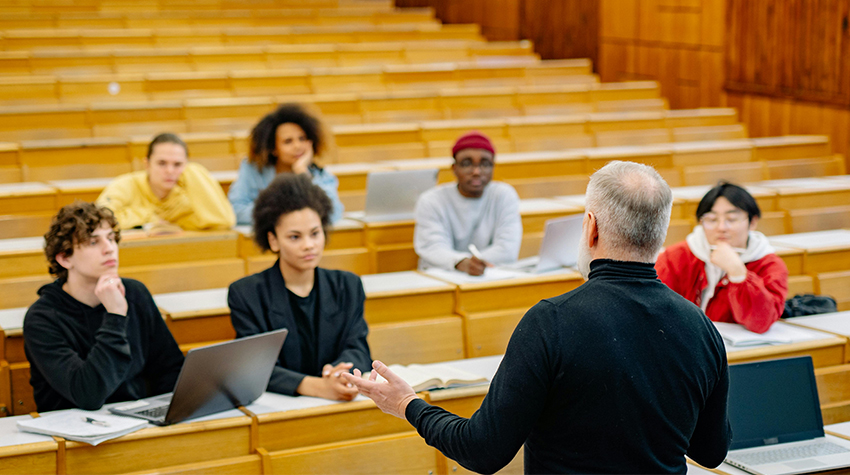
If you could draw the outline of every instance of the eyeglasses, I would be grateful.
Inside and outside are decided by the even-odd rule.
[[[477,167],[483,172],[491,171],[494,167],[494,162],[489,160],[483,159],[478,163],[474,163],[471,159],[465,159],[459,162],[456,162],[456,166],[461,170],[465,172],[469,172],[473,170]]]
[[[718,227],[724,221],[727,227],[734,227],[747,222],[747,215],[742,212],[731,212],[722,217],[712,213],[708,213],[702,216],[700,222],[705,229],[713,229]]]

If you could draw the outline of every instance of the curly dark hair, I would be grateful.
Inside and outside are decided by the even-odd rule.
[[[258,246],[265,251],[271,250],[268,239],[268,232],[275,233],[275,228],[281,217],[289,213],[307,208],[314,210],[320,217],[323,230],[327,240],[331,223],[330,218],[333,207],[331,200],[320,187],[312,183],[311,178],[304,174],[283,173],[278,175],[259,195],[255,202],[253,213],[253,221],[254,239]]]
[[[170,143],[182,146],[188,157],[189,152],[186,144],[180,137],[175,134],[166,132],[159,134],[150,142],[148,146],[146,158],[150,159],[151,156],[156,145],[163,143]]]
[[[49,266],[49,273],[60,279],[67,279],[68,271],[57,262],[56,257],[60,255],[71,256],[76,245],[89,239],[94,231],[104,222],[108,223],[114,232],[116,243],[120,242],[120,230],[117,220],[108,208],[99,206],[93,203],[77,201],[62,208],[52,220],[49,231],[44,235],[45,243],[44,250]]]
[[[261,171],[264,166],[276,164],[277,158],[274,154],[276,146],[276,134],[279,126],[286,123],[294,123],[303,129],[308,139],[312,141],[314,157],[321,155],[325,148],[324,130],[320,120],[307,112],[303,106],[293,103],[282,105],[276,110],[263,117],[253,128],[250,135],[249,154],[248,159],[249,163],[253,164]]]

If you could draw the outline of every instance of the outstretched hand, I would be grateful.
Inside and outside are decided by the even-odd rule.
[[[409,403],[417,397],[411,386],[380,361],[376,360],[372,364],[373,370],[368,379],[364,378],[359,370],[355,369],[354,374],[344,373],[343,377],[363,394],[373,400],[378,407],[385,413],[404,419],[406,409]],[[387,380],[381,383],[376,381],[378,374]]]

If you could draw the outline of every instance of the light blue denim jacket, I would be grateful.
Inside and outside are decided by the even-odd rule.
[[[237,178],[229,187],[228,198],[233,207],[239,225],[252,224],[252,218],[254,203],[260,192],[268,186],[276,176],[275,165],[268,165],[260,172],[255,165],[251,164],[246,159],[241,162]],[[338,195],[339,180],[331,173],[312,164],[309,168],[312,178],[312,182],[320,187],[328,196],[332,202],[333,208],[331,215],[332,224],[341,219],[344,209]]]

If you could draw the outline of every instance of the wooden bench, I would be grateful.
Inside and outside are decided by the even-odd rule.
[[[228,97],[132,102],[113,102],[88,106],[70,105],[15,106],[4,109],[0,115],[0,139],[49,138],[80,138],[96,136],[130,136],[169,130],[179,133],[192,132],[227,132],[250,129],[258,119],[283,102],[300,102],[312,105],[332,124],[381,122],[393,119],[403,122],[450,118],[468,113],[471,107],[496,99],[522,107],[522,100],[532,95],[518,92],[519,88],[495,88],[455,89],[424,91],[394,92],[377,91],[363,93],[241,97]],[[232,88],[241,88],[244,81],[259,81],[268,85],[254,84],[250,87],[266,93],[287,89],[293,92],[311,92],[306,78],[295,69],[282,72],[257,72],[233,73],[230,78]],[[532,117],[510,119],[514,128],[537,128],[550,121],[550,128],[559,128],[585,121],[583,115],[567,116],[534,116],[540,123],[523,124]],[[537,149],[548,146],[537,133],[524,141]],[[592,139],[579,143],[574,140],[557,143],[559,147],[593,146]],[[567,135],[586,134],[586,129],[569,131]],[[600,102],[587,103],[588,107],[598,107]],[[640,144],[636,131],[633,144]],[[290,80],[301,83],[280,84]],[[580,86],[588,92],[592,86]],[[63,128],[69,121],[72,127]]]
[[[72,49],[115,47],[169,47],[282,44],[349,43],[395,41],[463,40],[481,40],[480,29],[477,25],[442,25],[429,21],[424,23],[400,24],[323,26],[276,26],[254,27],[208,26],[199,28],[189,27],[125,29],[59,29],[7,30],[0,32],[0,48],[7,51],[30,51],[61,48]]]
[[[440,67],[442,79],[429,72],[432,66],[418,64],[406,65],[408,75],[419,79],[414,83],[409,83],[389,66],[346,66],[276,69],[242,70],[236,68],[207,71],[181,70],[151,73],[126,73],[70,76],[28,76],[0,77],[0,103],[9,106],[14,105],[134,101],[269,95],[287,90],[289,94],[395,91],[427,90],[434,91],[443,88],[467,88],[509,86],[513,87],[531,84],[529,76],[536,69],[545,68],[546,62],[512,60],[499,63],[499,67],[478,63],[449,63]],[[567,72],[561,78],[581,78],[588,84],[596,83],[597,79],[579,71]]]

